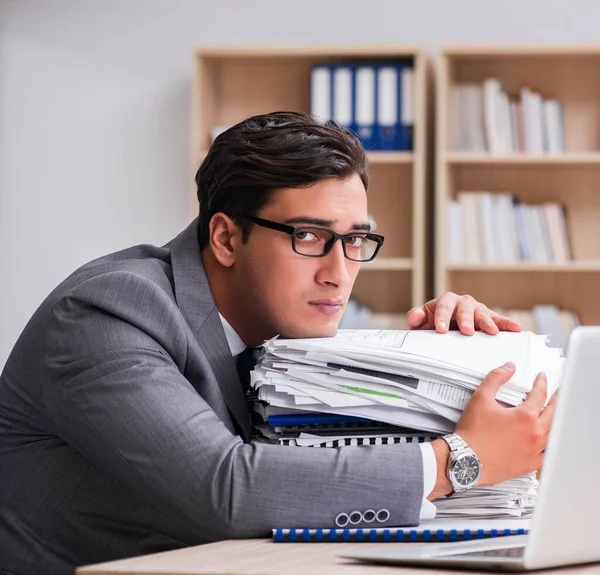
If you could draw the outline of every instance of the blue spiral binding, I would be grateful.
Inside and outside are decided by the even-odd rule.
[[[488,530],[482,529],[473,530],[467,529],[460,531],[456,529],[439,529],[435,530],[425,529],[421,531],[414,529],[364,528],[324,529],[313,529],[309,528],[293,529],[272,529],[273,542],[389,542],[393,541],[400,542],[410,541],[411,542],[452,541],[501,537],[517,534],[522,535],[527,533],[527,529],[522,528],[516,529],[505,528],[500,530],[493,528]]]

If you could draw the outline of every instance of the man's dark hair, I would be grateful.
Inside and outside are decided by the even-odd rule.
[[[210,220],[215,213],[222,212],[232,218],[242,229],[245,242],[253,224],[244,218],[255,216],[269,201],[275,191],[286,188],[304,188],[327,178],[346,179],[357,173],[367,190],[369,179],[366,152],[358,137],[335,121],[320,123],[311,115],[295,112],[275,112],[251,117],[231,127],[216,138],[196,174],[197,194],[200,208],[198,234],[201,250],[208,244]]]

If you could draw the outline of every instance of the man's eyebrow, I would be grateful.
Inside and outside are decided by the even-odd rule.
[[[283,223],[290,224],[300,224],[313,225],[323,227],[332,228],[336,223],[332,220],[325,220],[323,219],[305,216],[299,216],[292,218],[288,219]],[[363,230],[368,231],[371,229],[371,225],[368,223],[354,223],[351,227],[352,230]]]

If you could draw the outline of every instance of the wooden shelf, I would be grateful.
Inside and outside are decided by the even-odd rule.
[[[600,261],[574,261],[572,262],[563,264],[543,263],[537,264],[533,263],[511,264],[449,264],[446,269],[451,272],[458,271],[473,272],[473,271],[497,273],[508,272],[537,272],[552,273],[585,272],[600,272]]]
[[[339,57],[362,58],[375,57],[379,59],[391,58],[412,57],[421,51],[421,46],[389,43],[371,44],[356,44],[348,45],[250,45],[242,46],[216,45],[196,46],[195,51],[196,57],[221,59],[226,58],[259,58],[263,59],[284,58],[294,58],[315,57],[321,59],[335,58]]]
[[[537,305],[550,305],[577,313],[582,324],[600,322],[600,301],[597,294],[600,289],[600,101],[600,45],[590,46],[452,46],[442,50],[438,71],[436,115],[436,197],[435,295],[448,291],[470,294],[489,306],[510,309],[529,309]],[[570,246],[574,261],[566,263],[456,264],[449,259],[449,201],[459,199],[460,192],[510,193],[517,202],[527,204],[559,203],[564,206]],[[482,152],[455,151],[450,148],[456,140],[451,132],[454,106],[452,87],[456,84],[482,84],[487,78],[497,78],[510,98],[517,97],[524,87],[534,88],[546,99],[557,99],[561,102],[566,153],[558,155],[533,155],[525,153],[498,155]]]
[[[409,258],[378,258],[370,262],[366,262],[361,265],[361,271],[380,271],[384,270],[395,271],[409,271],[413,269],[413,260]]]
[[[370,164],[411,164],[414,160],[414,154],[411,152],[398,152],[372,151],[367,154]]]
[[[561,155],[552,156],[548,155],[541,156],[537,156],[525,154],[519,154],[496,156],[485,153],[478,153],[450,151],[446,153],[446,160],[449,164],[500,165],[594,165],[600,166],[600,152],[571,152]]]
[[[427,172],[428,155],[427,150],[429,103],[429,79],[430,69],[425,52],[418,47],[403,45],[355,45],[322,46],[206,46],[195,49],[192,103],[191,156],[194,175],[211,145],[211,132],[214,127],[230,126],[250,116],[280,110],[310,111],[310,71],[315,64],[361,63],[387,62],[391,64],[411,58],[414,64],[414,150],[410,152],[396,151],[368,151],[370,182],[368,197],[369,214],[376,223],[376,231],[387,238],[376,261],[365,264],[352,293],[379,314],[400,313],[417,305],[422,305],[430,295],[428,266],[430,229]],[[192,200],[193,213],[197,213],[197,202]]]
[[[506,46],[474,45],[462,46],[464,45],[447,45],[442,48],[443,54],[448,57],[464,60],[473,59],[480,60],[484,59],[489,60],[504,58],[508,56],[514,59],[537,57],[545,59],[560,57],[571,57],[600,56],[600,46],[596,44],[586,45],[582,44],[522,45],[516,45]]]

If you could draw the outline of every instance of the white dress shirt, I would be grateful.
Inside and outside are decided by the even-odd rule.
[[[421,520],[436,518],[436,508],[434,504],[427,500],[427,496],[431,493],[435,485],[437,470],[437,464],[432,446],[428,443],[419,443],[423,459],[424,495],[420,515]],[[219,313],[220,320],[223,326],[232,357],[235,357],[240,354],[246,347],[243,341],[223,316]]]

